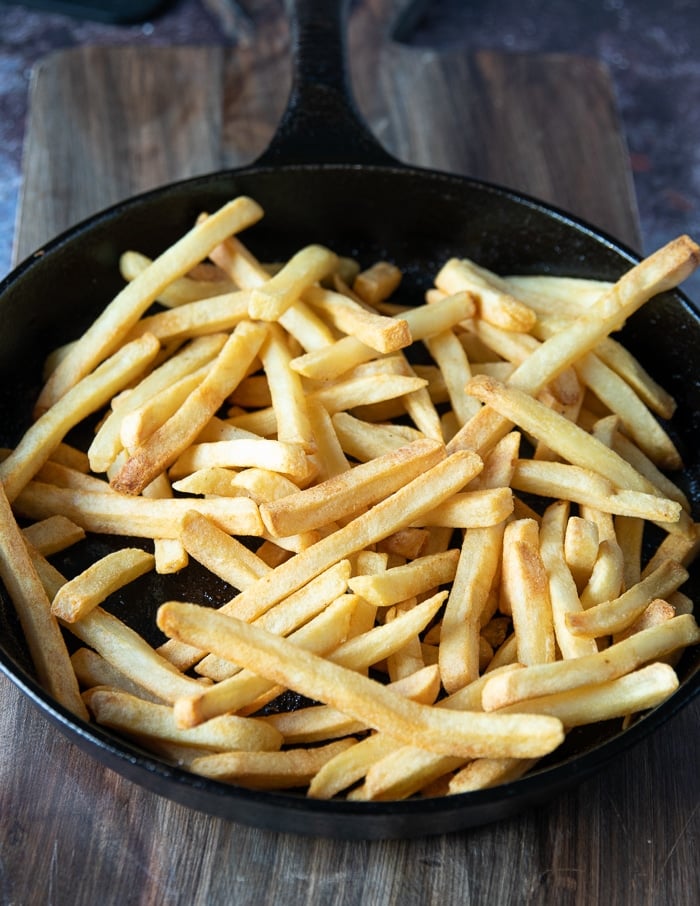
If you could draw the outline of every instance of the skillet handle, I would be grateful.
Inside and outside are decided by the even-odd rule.
[[[292,87],[285,111],[269,146],[255,162],[255,166],[275,166],[287,164],[315,164],[332,163],[399,166],[399,162],[382,147],[367,126],[357,108],[352,93],[346,61],[346,32],[348,0],[293,0],[286,5],[290,8],[292,39],[293,72]]]

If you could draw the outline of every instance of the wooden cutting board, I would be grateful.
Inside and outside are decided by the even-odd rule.
[[[266,146],[284,107],[289,79],[286,27],[279,16],[261,17],[256,40],[246,47],[81,47],[49,57],[34,70],[24,165],[24,182],[15,249],[17,260],[69,225],[132,194],[174,180],[251,162]],[[390,152],[405,161],[497,182],[554,203],[637,247],[639,236],[629,164],[607,69],[593,59],[568,56],[444,53],[394,44],[387,37],[388,11],[393,2],[363,4],[352,22],[349,57],[358,104],[378,138]]]
[[[699,900],[695,849],[700,783],[690,739],[699,716],[698,707],[687,708],[667,729],[593,779],[546,806],[500,824],[442,838],[363,844],[287,836],[251,829],[189,811],[126,782],[67,742],[4,678],[0,679],[0,901],[10,903],[87,903],[300,904],[550,903],[691,904]],[[267,144],[283,106],[289,79],[286,28],[270,2],[261,0],[255,40],[237,48],[80,47],[42,60],[33,74],[16,257],[22,258],[64,227],[126,196],[183,177],[253,160]],[[394,3],[366,0],[354,15],[351,33],[352,72],[359,104],[382,143],[401,159],[493,180],[554,202],[638,247],[639,234],[627,156],[607,71],[595,61],[567,56],[444,53],[396,46],[387,40],[387,25]]]

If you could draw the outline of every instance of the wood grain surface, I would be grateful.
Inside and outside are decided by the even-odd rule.
[[[69,743],[2,676],[0,686],[0,904],[11,906],[42,904],[358,904],[629,904],[690,906],[700,902],[697,849],[700,826],[700,775],[696,749],[700,703],[687,708],[665,728],[597,776],[547,805],[501,823],[458,834],[408,841],[346,842],[261,832],[194,812],[149,793],[114,774]],[[288,82],[287,33],[273,3],[263,2],[254,40],[238,48],[79,48],[47,58],[34,72],[16,253],[20,259],[62,228],[125,196],[182,177],[252,160],[265,146],[283,106]],[[402,159],[493,180],[550,200],[637,246],[638,228],[625,148],[606,71],[594,61],[563,56],[510,56],[486,51],[472,57],[392,46],[385,29],[392,3],[362,2],[351,24],[352,70],[359,104],[384,146]]]

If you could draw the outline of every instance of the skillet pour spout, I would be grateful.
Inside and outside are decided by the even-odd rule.
[[[175,183],[118,204],[60,235],[0,283],[0,316],[7,329],[0,331],[0,408],[4,446],[13,446],[28,424],[46,356],[59,344],[76,338],[120,289],[119,260],[122,251],[134,248],[154,257],[188,230],[202,210],[212,210],[238,195],[249,195],[262,205],[266,217],[250,231],[251,246],[268,260],[282,260],[303,245],[320,241],[337,252],[368,262],[383,258],[393,260],[403,271],[402,301],[419,304],[439,267],[451,257],[468,257],[499,274],[551,274],[613,281],[640,259],[630,249],[589,225],[553,207],[507,189],[476,180],[400,164],[381,147],[363,121],[354,104],[343,59],[346,3],[300,1],[293,6],[295,76],[287,110],[269,147],[254,165]],[[100,726],[80,720],[56,703],[38,683],[8,593],[0,588],[0,668],[56,726],[89,755],[154,793],[214,815],[270,830],[353,839],[411,837],[450,832],[505,818],[552,798],[621,756],[693,700],[700,690],[700,652],[689,649],[677,667],[682,684],[676,693],[623,733],[617,725],[572,735],[569,746],[521,779],[496,788],[439,798],[386,802],[317,801],[292,794],[251,790],[194,776]],[[677,399],[679,412],[688,414],[671,429],[686,462],[682,482],[696,513],[700,498],[700,319],[681,292],[667,292],[656,298],[630,319],[622,340]],[[154,603],[175,596],[195,600],[205,594],[216,600],[222,589],[195,570],[190,577],[155,578],[119,603],[128,624],[153,644],[160,642],[154,630]],[[86,564],[105,554],[109,541],[99,536],[87,543],[80,555]],[[687,594],[698,597],[699,578],[693,566]]]

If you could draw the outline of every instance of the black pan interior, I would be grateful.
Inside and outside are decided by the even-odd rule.
[[[400,298],[417,305],[440,265],[453,255],[470,257],[499,273],[545,273],[613,280],[638,259],[625,247],[550,207],[481,182],[408,168],[327,165],[259,168],[220,174],[174,185],[124,203],[75,228],[35,254],[0,285],[0,445],[12,446],[28,424],[46,353],[78,335],[119,289],[118,258],[128,248],[154,256],[188,229],[202,210],[212,210],[238,194],[251,194],[267,211],[263,221],[245,234],[245,240],[262,260],[280,260],[308,242],[320,242],[367,265],[381,257],[396,262],[405,272]],[[572,734],[565,748],[530,776],[500,788],[441,799],[386,803],[313,802],[293,794],[258,793],[197,778],[157,759],[103,729],[81,723],[52,702],[37,686],[11,603],[0,588],[0,666],[73,741],[133,781],[191,807],[264,828],[348,838],[405,837],[451,831],[496,820],[543,800],[585,777],[669,717],[700,690],[698,650],[687,652],[679,668],[683,686],[672,698],[621,735],[618,725]],[[700,387],[698,381],[700,318],[680,293],[666,293],[652,301],[630,320],[621,337],[660,382],[676,396],[680,408],[670,429],[687,463],[681,482],[697,510],[700,498],[698,449],[700,445]],[[153,617],[159,601],[171,596],[215,604],[230,597],[230,588],[205,577],[195,566],[184,575],[140,582],[116,601],[121,616],[153,642],[160,641]],[[59,564],[68,573],[110,549],[113,539],[97,537]],[[696,596],[698,575],[685,588]]]

